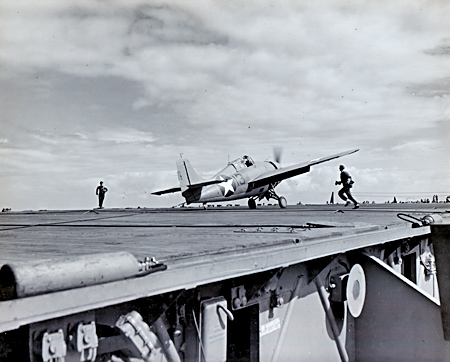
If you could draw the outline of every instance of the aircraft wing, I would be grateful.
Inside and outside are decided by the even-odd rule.
[[[302,163],[297,164],[271,171],[265,173],[257,177],[253,180],[249,182],[249,186],[253,188],[257,188],[265,185],[270,184],[305,173],[309,172],[311,166],[325,162],[347,155],[357,152],[360,149],[351,150],[328,156],[309,161]]]

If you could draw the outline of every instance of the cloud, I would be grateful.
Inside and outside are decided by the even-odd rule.
[[[435,56],[445,56],[450,55],[450,43],[449,39],[446,39],[441,42],[443,43],[434,47],[435,48],[425,49],[424,52],[425,54]]]
[[[134,129],[127,128],[123,127],[115,127],[117,128],[103,130],[95,137],[101,141],[120,143],[136,143],[134,144],[143,143],[150,143],[150,144],[154,141],[154,137],[150,132],[146,132]]]
[[[381,167],[392,170],[401,165],[409,170],[405,173],[395,173],[399,184],[411,178],[414,161],[432,159],[423,167],[432,168],[441,163],[450,116],[448,97],[449,73],[447,28],[450,4],[440,1],[403,1],[335,2],[323,0],[311,2],[215,1],[88,1],[66,2],[46,0],[38,3],[27,1],[4,1],[1,6],[1,80],[3,97],[0,101],[3,138],[9,142],[0,142],[4,165],[18,174],[59,175],[66,180],[73,174],[92,182],[104,175],[121,182],[113,187],[124,190],[136,179],[152,178],[157,184],[175,182],[174,161],[180,152],[191,158],[204,174],[219,170],[229,155],[232,159],[247,152],[257,159],[271,158],[273,145],[284,145],[283,163],[294,163],[356,147],[362,150],[352,161],[366,177],[366,187],[384,186],[375,170]],[[324,167],[326,175],[316,172],[282,184],[293,192],[310,190],[311,199],[328,188],[321,179],[332,178],[335,170]]]
[[[146,107],[150,105],[149,101],[144,98],[141,97],[133,103],[133,110],[138,110]]]
[[[401,152],[413,151],[419,149],[425,150],[426,149],[431,149],[440,148],[438,144],[436,144],[436,141],[430,140],[419,140],[421,141],[409,142],[395,146],[391,149],[394,151],[403,151]]]

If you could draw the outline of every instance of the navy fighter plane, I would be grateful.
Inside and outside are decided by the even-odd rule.
[[[256,209],[256,200],[268,199],[276,199],[281,208],[285,208],[287,204],[286,198],[275,193],[275,188],[281,181],[310,171],[310,167],[315,165],[357,152],[358,148],[351,150],[282,168],[279,162],[279,153],[275,161],[256,162],[250,157],[245,155],[233,161],[229,162],[227,166],[210,179],[202,179],[193,168],[188,160],[181,157],[176,163],[180,186],[164,190],[153,192],[155,196],[169,193],[180,192],[185,199],[187,204],[196,203],[203,203],[227,201],[248,198],[248,205],[250,209]]]

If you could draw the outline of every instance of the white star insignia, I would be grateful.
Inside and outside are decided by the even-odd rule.
[[[219,186],[223,187],[223,191],[224,196],[228,196],[232,195],[235,191],[233,184],[233,179],[230,179],[225,182],[219,184]]]

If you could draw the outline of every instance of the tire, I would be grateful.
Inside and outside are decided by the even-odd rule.
[[[287,201],[285,197],[280,197],[278,201],[280,208],[286,208],[287,206]]]
[[[256,209],[256,203],[254,199],[249,199],[248,202],[248,207],[251,209]]]

